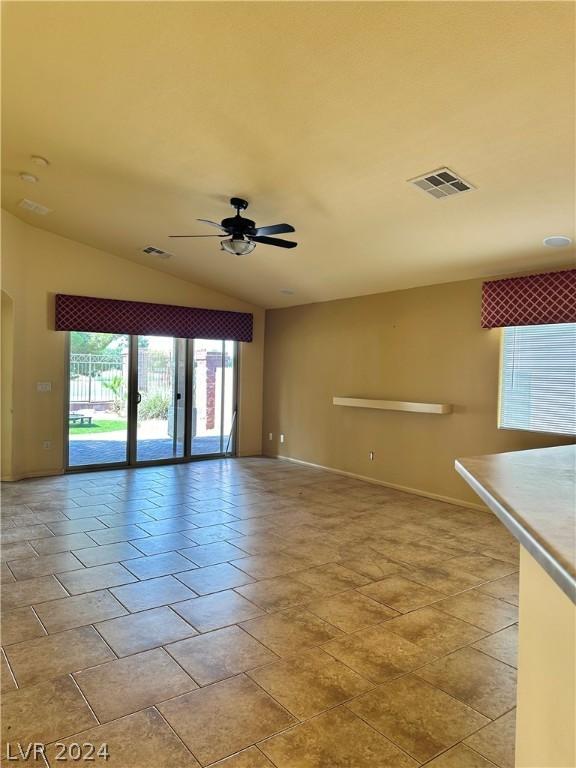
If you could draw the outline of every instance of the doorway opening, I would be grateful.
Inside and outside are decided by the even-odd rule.
[[[200,339],[76,332],[70,332],[68,357],[69,381],[66,415],[67,445],[66,465],[68,469],[80,469],[176,462],[199,458],[233,455],[235,451],[237,341]]]

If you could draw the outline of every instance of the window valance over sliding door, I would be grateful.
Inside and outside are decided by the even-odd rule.
[[[249,313],[179,306],[133,301],[106,299],[83,296],[56,294],[55,330],[80,331],[137,335],[153,335],[192,338],[225,339],[251,343],[253,336],[253,315]]]
[[[483,284],[481,325],[485,328],[572,323],[576,323],[576,270],[566,270],[486,282]]]

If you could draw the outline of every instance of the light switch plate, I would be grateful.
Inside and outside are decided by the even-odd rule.
[[[281,433],[280,436],[280,443],[284,443],[285,441],[285,437],[284,433]]]
[[[46,382],[37,382],[36,388],[38,392],[50,392],[52,389],[52,382],[48,381]]]

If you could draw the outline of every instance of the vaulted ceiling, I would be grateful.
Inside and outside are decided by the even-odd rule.
[[[574,237],[574,4],[562,2],[301,2],[4,2],[3,7],[4,207],[33,225],[270,308],[468,278],[567,265],[574,253],[543,247],[542,238],[558,233]],[[247,214],[261,225],[287,221],[295,226],[298,248],[289,251],[260,245],[250,256],[234,257],[219,250],[219,239],[169,240],[169,233],[213,234],[197,217],[219,220],[231,213],[226,200],[238,194],[252,202]],[[409,185],[406,180],[446,165],[478,188],[440,201]],[[53,210],[43,218],[17,207],[27,197]],[[148,244],[174,253],[171,259],[161,260],[140,252]],[[35,173],[41,181],[33,186],[19,179],[21,170]],[[33,153],[50,159],[47,169],[30,164]]]

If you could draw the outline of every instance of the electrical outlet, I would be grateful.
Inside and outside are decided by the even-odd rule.
[[[285,437],[284,433],[280,433],[280,442],[282,445],[285,441]]]
[[[44,450],[50,450],[52,447],[52,442],[49,440],[45,440],[44,442],[43,440],[42,446]]]
[[[49,380],[44,382],[37,382],[36,387],[37,391],[40,392],[50,392],[52,388],[52,384]]]
[[[270,441],[274,440],[273,439],[273,434],[271,431],[268,435],[269,442]]]
[[[375,453],[374,451],[370,451],[369,454],[369,459],[370,461],[374,461],[375,457]]]

